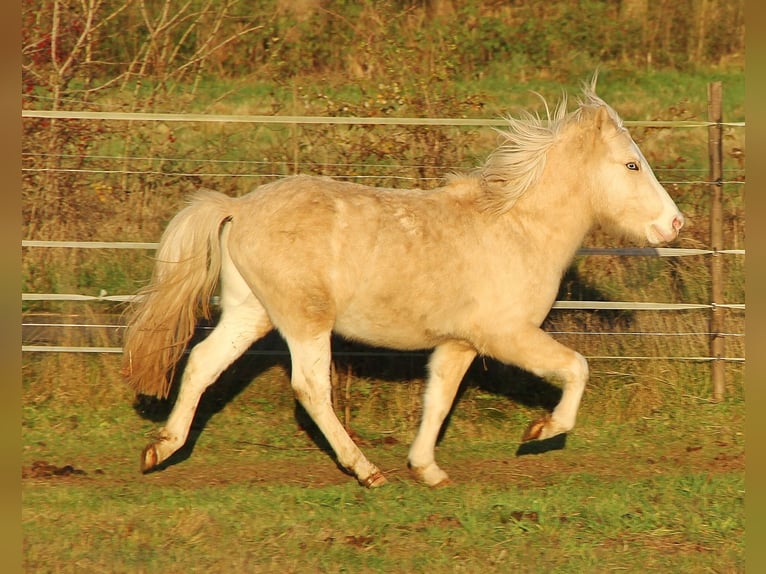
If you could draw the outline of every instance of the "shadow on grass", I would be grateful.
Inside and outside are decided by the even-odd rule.
[[[566,447],[567,435],[568,434],[564,433],[547,439],[525,442],[522,442],[519,446],[515,454],[516,456],[537,455],[556,450],[562,450]]]

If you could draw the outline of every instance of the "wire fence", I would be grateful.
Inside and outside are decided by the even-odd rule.
[[[263,168],[273,167],[273,161],[206,159],[113,155],[71,156],[61,153],[58,158],[76,160],[80,165],[76,167],[51,167],[45,165],[46,154],[28,153],[21,171],[28,172],[56,171],[91,176],[124,175],[132,174],[165,177],[253,178],[266,179],[283,177],[282,170],[264,173]],[[343,117],[236,115],[133,113],[44,110],[22,110],[22,118],[37,118],[96,121],[195,122],[225,124],[247,123],[260,125],[431,126],[466,127],[502,127],[507,123],[503,120],[437,118]],[[552,309],[573,310],[669,311],[728,309],[734,311],[746,311],[744,302],[700,303],[633,301],[556,301]],[[663,257],[668,258],[693,257],[745,256],[745,249],[659,248],[583,248],[578,251],[577,256]],[[154,242],[22,240],[21,247],[34,249],[155,250],[158,244]],[[98,295],[71,293],[22,293],[22,302],[46,301],[100,303],[128,303],[136,297],[131,294],[113,294],[102,288]],[[708,181],[704,170],[674,168],[667,170],[655,170],[663,185],[743,185],[744,180],[731,177],[715,182]],[[742,339],[745,333],[675,332],[614,332],[556,331],[552,334],[587,336],[688,337],[709,337],[714,335]],[[22,352],[121,353],[122,347],[93,345],[22,344]],[[744,128],[745,122],[663,121],[624,121],[625,125],[650,128],[697,129],[718,125],[733,128]],[[426,167],[415,165],[337,162],[323,166],[346,171],[345,179],[369,179],[381,176],[356,173],[359,168],[396,172],[404,168]],[[122,324],[55,322],[25,322],[21,326],[30,333],[35,329],[78,329],[117,332],[125,328]],[[670,360],[745,362],[742,356],[718,357],[700,355],[686,356],[619,356],[591,354],[588,359]],[[162,169],[130,168],[131,162],[175,162],[180,160],[224,168],[220,171],[167,171]],[[116,163],[114,169],[83,165],[84,160]],[[415,179],[410,176],[387,173],[385,179]],[[285,351],[251,349],[250,354],[281,353]],[[444,173],[462,166],[441,166]],[[236,174],[229,168],[236,165]]]

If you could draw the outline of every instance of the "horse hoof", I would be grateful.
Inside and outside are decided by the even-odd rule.
[[[377,488],[387,483],[387,479],[385,477],[380,471],[376,471],[364,480],[359,480],[360,484],[366,488]]]
[[[416,467],[408,464],[411,473],[416,480],[432,488],[440,488],[452,484],[452,482],[447,474],[436,466],[435,464],[428,468],[428,470],[424,467]]]
[[[525,442],[539,439],[545,427],[550,421],[550,415],[547,416],[532,422],[529,424],[522,437],[522,442]]]
[[[453,483],[452,481],[448,476],[435,484],[433,484],[427,485],[431,488],[435,489],[439,489],[447,487],[452,485]]]
[[[141,459],[141,472],[146,473],[159,464],[159,455],[156,448],[156,444],[150,444],[145,447],[142,452]]]

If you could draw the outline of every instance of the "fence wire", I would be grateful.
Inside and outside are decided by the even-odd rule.
[[[455,118],[379,117],[337,116],[254,115],[199,114],[189,113],[140,113],[56,110],[30,110],[26,109],[22,111],[22,118],[73,119],[111,121],[150,121],[173,122],[233,123],[304,125],[316,124],[333,125],[389,125],[412,126],[432,126],[501,127],[508,125],[507,119]],[[745,122],[680,121],[650,120],[646,121],[624,120],[623,124],[629,127],[652,127],[701,128],[719,125],[726,127],[745,127]]]
[[[22,110],[22,118],[75,119],[97,121],[121,121],[235,123],[298,125],[365,125],[503,127],[507,125],[507,120],[438,118],[348,117],[235,115],[99,112],[55,110]],[[72,168],[22,167],[22,172],[50,171],[96,175],[124,174],[181,177],[275,178],[284,177],[283,173],[179,172],[127,168],[129,162],[177,161],[166,157],[133,157],[98,155],[85,157],[62,154],[56,157],[73,160],[118,161],[123,165],[119,169],[91,168],[84,167]],[[575,310],[677,311],[723,308],[745,312],[745,303],[712,304],[621,301],[556,301],[552,309]],[[718,250],[679,248],[583,248],[577,251],[578,256],[615,255],[619,256],[668,257],[714,256],[720,255],[745,256],[745,249]],[[22,240],[22,248],[109,249],[134,249],[155,250],[159,244],[155,242],[67,241]],[[136,299],[135,295],[110,294],[102,288],[98,295],[55,293],[22,293],[22,301],[130,303]],[[686,185],[743,185],[744,180],[728,178],[724,181],[710,182],[705,179],[706,170],[675,169],[655,170],[659,174],[669,171],[669,177],[659,179],[663,184]],[[552,331],[552,335],[669,337],[744,337],[744,333],[725,333],[597,332]],[[121,353],[123,348],[116,346],[38,345],[22,345],[22,352],[95,353]],[[625,126],[656,128],[706,128],[712,126],[744,128],[745,122],[716,123],[705,121],[626,121]],[[720,360],[730,362],[744,362],[744,357],[672,356],[631,356],[589,355],[589,360],[679,360],[700,362]],[[274,161],[199,159],[185,157],[176,160],[222,167],[241,167],[274,166]],[[80,323],[25,323],[22,328],[124,329],[124,325],[111,325]],[[380,172],[433,166],[379,164],[334,163],[321,165],[350,170],[378,168]],[[404,355],[425,356],[425,352],[404,353],[392,351],[339,351],[337,355]],[[348,179],[380,178],[405,180],[442,179],[394,175],[362,175],[349,173]],[[250,349],[247,354],[256,355],[280,354],[288,351]],[[24,153],[23,157],[31,160],[49,158],[49,154]],[[670,174],[699,175],[699,179],[673,180]],[[462,166],[444,167],[445,172],[462,169]],[[730,174],[740,174],[743,170],[725,170]],[[284,161],[284,166],[293,166],[292,162]],[[212,304],[218,304],[215,296]]]

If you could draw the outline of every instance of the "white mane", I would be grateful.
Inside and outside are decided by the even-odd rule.
[[[586,111],[602,107],[606,107],[612,119],[618,127],[622,127],[622,121],[614,110],[595,94],[597,75],[595,73],[590,83],[584,83],[582,97],[578,99],[579,108],[567,115],[567,96],[565,92],[552,113],[547,101],[540,95],[545,109],[545,117],[523,111],[519,118],[507,117],[508,129],[497,131],[503,142],[488,158],[478,172],[484,194],[483,201],[487,210],[499,213],[507,211],[523,193],[539,179],[544,169],[548,149],[554,143],[564,127],[570,123],[582,121]]]

